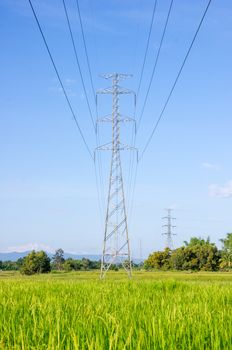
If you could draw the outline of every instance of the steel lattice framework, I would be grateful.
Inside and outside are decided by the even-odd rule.
[[[134,147],[121,143],[120,136],[120,124],[123,122],[136,122],[133,118],[122,116],[119,111],[119,95],[126,94],[134,94],[135,97],[134,91],[123,88],[119,86],[119,80],[125,79],[132,76],[131,75],[114,73],[115,74],[106,74],[101,77],[112,80],[112,87],[100,90],[97,91],[97,94],[112,94],[112,114],[108,116],[98,119],[98,122],[110,122],[112,125],[112,141],[104,145],[97,147],[97,150],[106,150],[112,152],[111,159],[108,194],[105,224],[104,239],[101,266],[101,278],[104,278],[111,265],[121,263],[127,272],[130,278],[132,273],[131,260],[131,256],[129,240],[127,218],[125,200],[123,179],[120,152],[123,150],[134,150]]]
[[[172,209],[169,208],[164,210],[168,211],[167,212],[167,216],[163,217],[163,219],[167,220],[167,224],[166,224],[162,226],[167,228],[167,231],[162,235],[166,235],[166,247],[167,247],[172,250],[174,248],[172,236],[177,234],[173,233],[173,228],[177,227],[173,225],[172,226],[172,221],[177,219],[173,217],[172,218],[171,211],[172,213]]]

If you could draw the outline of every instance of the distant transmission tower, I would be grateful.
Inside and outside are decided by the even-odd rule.
[[[107,272],[112,264],[122,264],[127,273],[130,278],[132,272],[131,261],[131,256],[129,240],[127,220],[122,170],[120,154],[121,150],[133,150],[136,148],[121,143],[120,138],[120,124],[123,122],[136,122],[133,118],[122,116],[119,111],[119,95],[126,94],[134,94],[134,92],[119,86],[119,80],[125,79],[132,76],[131,75],[114,73],[115,74],[103,74],[103,78],[112,80],[112,87],[100,90],[97,91],[97,94],[112,94],[112,104],[113,102],[112,114],[99,119],[98,122],[110,122],[112,125],[112,141],[102,146],[97,147],[97,150],[106,150],[112,152],[110,169],[109,184],[105,225],[104,239],[101,266],[101,278],[104,278]]]
[[[165,209],[167,212],[167,216],[163,217],[163,219],[167,221],[167,224],[166,224],[162,226],[167,228],[167,231],[162,234],[165,235],[166,235],[166,247],[173,249],[174,247],[172,237],[172,236],[177,234],[173,233],[173,228],[177,227],[173,225],[172,226],[172,221],[176,219],[177,218],[172,217],[172,215],[171,214],[173,209],[172,209],[168,208],[170,209]]]

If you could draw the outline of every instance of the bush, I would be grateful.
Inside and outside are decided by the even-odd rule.
[[[46,273],[51,271],[50,260],[50,259],[44,251],[37,252],[33,251],[31,253],[26,256],[24,260],[20,270],[22,274],[28,275],[32,275],[38,273]]]

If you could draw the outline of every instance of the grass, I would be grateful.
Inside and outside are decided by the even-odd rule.
[[[48,350],[71,349],[142,349],[197,349],[232,349],[232,274],[226,273],[135,272],[133,280],[128,281],[123,272],[111,272],[105,281],[98,281],[99,272],[78,272],[76,273],[61,273],[28,277],[24,277],[16,273],[0,273],[0,349],[44,349]]]

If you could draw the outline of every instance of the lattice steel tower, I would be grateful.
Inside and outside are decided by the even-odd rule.
[[[167,212],[167,216],[163,217],[163,219],[167,220],[167,224],[163,225],[163,227],[167,227],[167,231],[162,234],[165,235],[166,235],[166,247],[173,249],[174,247],[172,237],[172,236],[177,234],[173,233],[173,228],[177,227],[173,225],[172,226],[172,221],[176,219],[177,218],[172,217],[171,213],[173,209],[168,208],[170,209],[165,209]]]
[[[134,94],[134,91],[126,89],[119,86],[119,80],[125,79],[132,76],[131,75],[114,73],[115,74],[103,74],[103,78],[112,80],[112,87],[100,90],[97,91],[97,94],[112,94],[112,114],[108,116],[98,119],[98,122],[110,122],[112,125],[112,141],[102,146],[97,147],[97,150],[107,150],[112,152],[111,159],[108,194],[103,247],[101,266],[101,278],[104,278],[111,265],[121,263],[127,272],[129,277],[131,277],[132,270],[131,265],[131,256],[128,231],[127,219],[122,171],[121,159],[120,154],[121,150],[133,150],[134,147],[123,144],[120,139],[120,124],[123,122],[135,122],[133,118],[122,116],[119,111],[119,95],[126,94]]]

